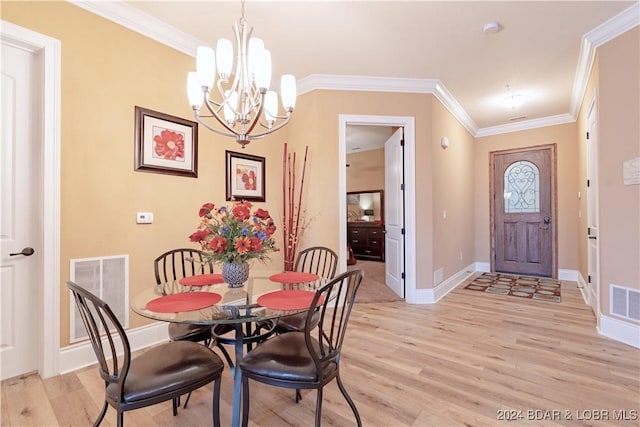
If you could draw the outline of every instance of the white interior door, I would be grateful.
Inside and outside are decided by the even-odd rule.
[[[8,378],[38,370],[40,319],[41,244],[39,236],[41,208],[38,204],[41,198],[39,157],[39,109],[34,107],[40,104],[37,91],[32,90],[32,83],[38,63],[33,53],[2,41],[1,120],[0,180],[1,203],[0,234],[1,251],[0,258],[0,318],[1,324],[0,339],[1,379]],[[33,255],[24,255],[30,252],[28,248],[34,249]]]
[[[597,118],[597,101],[594,99],[592,106],[588,113],[587,120],[588,135],[586,139],[587,149],[587,222],[588,228],[587,232],[588,258],[587,299],[597,319],[599,319],[598,312],[599,288],[598,229],[598,211],[597,207],[598,203],[597,199],[598,191],[597,168],[598,137]]]
[[[386,283],[398,296],[405,298],[404,273],[404,237],[403,233],[404,225],[404,192],[402,188],[404,171],[403,164],[403,148],[402,143],[403,129],[399,128],[385,143],[385,212],[384,216],[385,222],[385,271]]]

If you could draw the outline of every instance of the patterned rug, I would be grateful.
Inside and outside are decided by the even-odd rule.
[[[500,273],[484,273],[471,281],[464,289],[468,289],[478,291],[495,294],[508,295],[517,297],[544,301],[561,302],[561,286],[560,281],[549,278],[523,276]]]

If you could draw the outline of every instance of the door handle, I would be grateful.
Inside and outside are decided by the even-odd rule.
[[[546,225],[550,224],[550,218],[549,216],[545,216],[543,219],[543,223]]]
[[[588,236],[588,239],[596,240],[598,238],[595,236]]]
[[[33,248],[29,247],[26,247],[22,249],[22,251],[14,253],[10,253],[9,256],[15,256],[19,255],[30,256],[34,254],[35,252]]]

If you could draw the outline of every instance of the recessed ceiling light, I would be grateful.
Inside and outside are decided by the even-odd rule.
[[[486,34],[493,34],[497,33],[501,31],[503,27],[498,21],[493,21],[484,25],[483,29],[483,33]]]

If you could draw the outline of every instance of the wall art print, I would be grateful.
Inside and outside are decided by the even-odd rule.
[[[266,200],[265,193],[265,158],[231,151],[226,151],[226,200],[242,200],[263,202]]]

